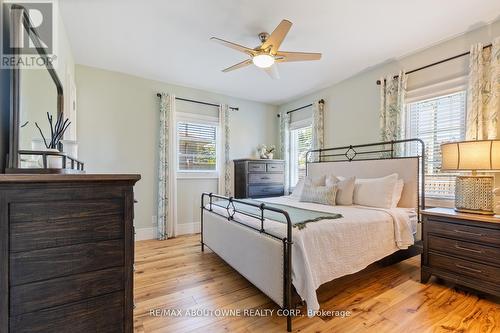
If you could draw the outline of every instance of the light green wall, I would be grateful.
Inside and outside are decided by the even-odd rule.
[[[257,146],[262,143],[278,144],[277,120],[276,115],[277,107],[184,87],[172,85],[115,72],[77,65],[76,72],[78,111],[78,126],[79,158],[84,161],[88,173],[102,172],[107,173],[140,173],[143,179],[136,186],[136,198],[139,202],[136,206],[135,222],[136,228],[153,228],[152,218],[156,213],[158,123],[159,119],[159,100],[156,95],[159,92],[169,92],[181,97],[215,103],[226,103],[240,109],[231,113],[231,159],[249,157],[253,155]],[[189,180],[179,180],[178,188],[179,214],[178,223],[186,223],[199,222],[198,209],[201,191],[216,191],[216,180]]]
[[[363,72],[341,82],[280,106],[279,110],[284,111],[305,105],[322,98],[326,100],[325,109],[325,146],[333,146],[373,142],[379,141],[379,90],[376,82],[380,77],[398,73],[400,69],[411,70],[468,51],[471,45],[478,42],[491,43],[494,37],[500,36],[500,20],[487,26],[477,29],[455,38],[400,59],[390,59],[384,64],[367,69]],[[459,73],[467,73],[467,59],[463,58],[440,67],[436,66],[408,76],[408,85],[414,87],[436,80],[442,80]]]

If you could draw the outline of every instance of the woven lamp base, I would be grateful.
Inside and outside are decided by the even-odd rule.
[[[455,195],[455,211],[488,215],[494,215],[493,209],[494,203],[493,190],[494,180],[494,176],[457,176],[456,180]]]

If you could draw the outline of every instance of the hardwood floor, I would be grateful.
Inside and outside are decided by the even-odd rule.
[[[286,332],[285,318],[276,316],[277,305],[226,264],[215,254],[208,249],[204,254],[200,249],[198,235],[180,237],[165,241],[141,241],[136,243],[135,299],[134,325],[137,332]],[[351,317],[296,317],[293,321],[294,332],[486,332],[500,332],[500,306],[498,299],[479,297],[440,283],[433,279],[426,285],[419,283],[419,257],[414,257],[398,264],[386,267],[371,266],[362,272],[338,279],[320,288],[318,294],[322,310],[343,310],[352,312]],[[212,309],[274,309],[274,315],[269,317],[221,317],[207,316],[197,317],[153,315],[149,312],[154,309]]]

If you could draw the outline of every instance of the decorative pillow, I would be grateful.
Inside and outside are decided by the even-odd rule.
[[[315,186],[307,184],[304,184],[303,190],[300,197],[300,202],[309,202],[335,206],[337,187],[335,186]]]
[[[358,205],[362,205],[367,206],[383,208],[392,208],[393,200],[396,184],[398,180],[398,174],[395,173],[385,177],[365,179],[356,179],[354,193],[353,202]]]
[[[304,185],[304,180],[300,180],[296,185],[291,195],[290,196],[295,199],[300,200],[301,193],[302,193]]]
[[[305,179],[304,184],[308,185],[317,186],[325,186],[326,176],[324,175],[320,176],[307,176]]]
[[[391,207],[393,208],[397,207],[402,195],[402,192],[404,187],[404,183],[403,179],[398,179],[394,189],[393,198]]]
[[[332,186],[337,185],[336,201],[336,205],[353,205],[353,198],[355,183],[356,178],[354,177],[347,178],[343,177],[338,177],[331,175],[326,178],[325,185],[328,186]]]

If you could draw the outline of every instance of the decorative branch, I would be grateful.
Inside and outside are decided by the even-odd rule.
[[[47,112],[47,118],[49,123],[50,129],[51,139],[49,143],[47,143],[47,140],[38,124],[35,121],[35,124],[39,131],[43,139],[45,145],[47,149],[53,149],[57,148],[64,135],[65,132],[68,128],[71,123],[68,119],[63,120],[63,114],[61,113],[57,116],[55,124],[53,122],[53,116]]]
[[[39,131],[41,135],[45,145],[47,149],[49,149],[49,145],[48,145],[45,137],[42,131],[36,121],[35,124]]]

